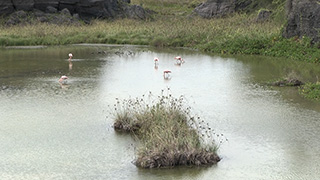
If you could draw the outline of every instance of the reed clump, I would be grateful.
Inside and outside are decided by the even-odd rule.
[[[165,95],[163,90],[160,96],[154,96],[151,92],[147,95],[137,98],[126,100],[121,100],[117,99],[117,103],[114,105],[115,111],[115,115],[114,130],[129,132],[140,141],[140,145],[137,149],[137,156],[135,162],[136,166],[144,168],[151,168],[170,167],[184,165],[192,166],[209,165],[215,164],[221,160],[217,153],[219,146],[228,139],[222,139],[220,134],[216,134],[204,121],[200,121],[200,117],[191,116],[191,108],[185,105],[185,98],[182,96],[175,98],[169,93]],[[216,137],[220,137],[218,141]]]

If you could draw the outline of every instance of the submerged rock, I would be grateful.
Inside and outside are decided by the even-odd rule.
[[[277,86],[300,86],[304,84],[303,82],[297,79],[291,78],[282,80],[272,83],[272,85]]]

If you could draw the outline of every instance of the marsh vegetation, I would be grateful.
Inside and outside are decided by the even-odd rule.
[[[188,106],[185,97],[181,96],[177,98],[173,97],[169,90],[162,90],[161,94],[156,96],[151,93],[131,99],[120,100],[119,98],[114,106],[114,130],[128,132],[138,141],[139,146],[136,153],[137,155],[135,163],[138,167],[148,168],[169,167],[184,165],[198,165],[196,166],[216,164],[221,159],[217,154],[218,147],[227,140],[223,134],[218,134],[203,120],[198,116],[193,115],[190,106]]]

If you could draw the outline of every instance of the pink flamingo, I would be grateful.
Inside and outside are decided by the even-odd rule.
[[[163,73],[164,79],[169,79],[170,77],[171,71],[170,70],[166,70],[163,72],[164,74]]]
[[[159,60],[156,56],[154,59],[155,67],[156,70],[158,68],[158,64]]]
[[[66,84],[67,82],[68,77],[64,75],[60,77],[59,82],[59,83]]]
[[[71,60],[73,56],[73,55],[70,51],[69,56],[69,61],[71,61]]]
[[[184,61],[180,56],[175,57],[176,61],[177,59],[177,64],[180,65],[185,62]]]
[[[157,65],[159,61],[160,60],[156,57],[155,56],[154,61],[155,65]]]

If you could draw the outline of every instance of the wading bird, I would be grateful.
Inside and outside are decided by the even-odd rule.
[[[163,73],[164,79],[170,79],[171,78],[170,73],[171,75],[171,71],[169,70],[165,70]]]
[[[159,60],[156,56],[154,59],[154,64],[156,66],[154,66],[156,70],[158,67]]]
[[[176,56],[178,57],[173,58],[176,59],[176,63],[179,65],[180,65],[185,62],[184,61],[180,56]]]
[[[59,83],[64,84],[68,83],[67,82],[68,77],[64,75],[60,77],[59,82]]]
[[[71,61],[71,60],[73,56],[73,55],[70,51],[69,56],[69,61]]]

